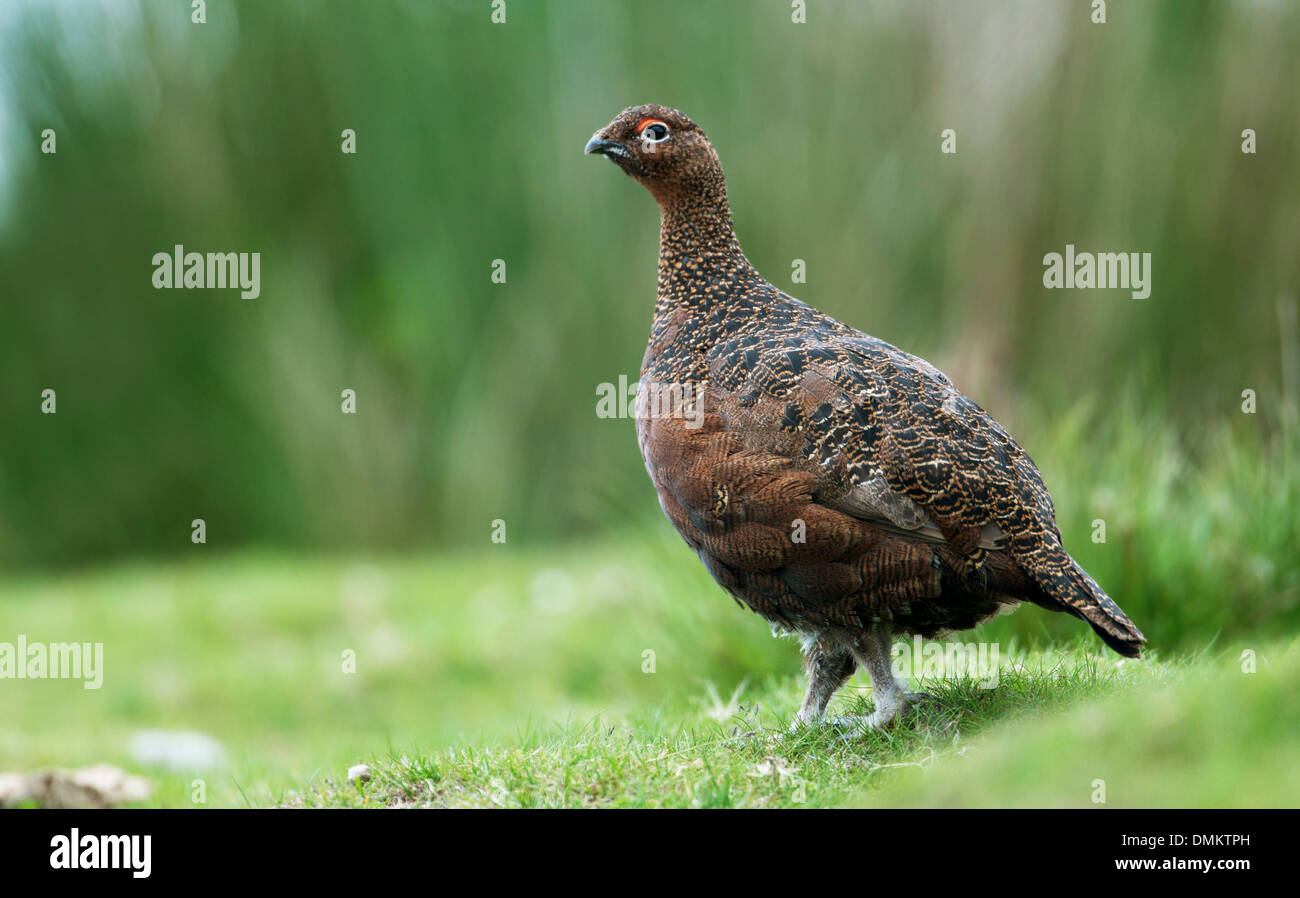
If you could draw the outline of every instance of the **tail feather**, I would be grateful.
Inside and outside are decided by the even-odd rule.
[[[1102,640],[1116,652],[1126,657],[1138,657],[1146,641],[1145,637],[1121,609],[1085,570],[1054,540],[1048,540],[1035,551],[1017,559],[1021,566],[1035,581],[1052,602],[1051,606],[1070,613],[1088,623]]]

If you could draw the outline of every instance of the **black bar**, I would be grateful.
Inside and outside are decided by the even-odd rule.
[[[664,888],[694,886],[704,877],[735,886],[752,877],[757,886],[772,886],[774,877],[817,877],[867,885],[875,865],[890,879],[995,873],[1018,877],[1040,873],[1070,883],[1200,877],[1225,885],[1262,872],[1276,876],[1291,868],[1295,851],[1282,852],[1296,817],[1292,811],[1109,810],[980,811],[495,811],[203,810],[11,811],[0,814],[0,856],[8,883],[30,877],[44,881],[193,884],[379,884],[392,875],[427,883],[463,881],[467,877],[498,886],[515,878],[537,887],[659,885]],[[130,861],[143,868],[143,858],[121,857],[119,869],[54,868],[61,840],[69,840],[75,829],[84,853],[92,835],[96,850],[105,845],[98,836],[148,835],[149,876],[135,877]],[[1155,869],[1131,869],[1136,862]]]

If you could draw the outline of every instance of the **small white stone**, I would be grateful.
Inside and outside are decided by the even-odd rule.
[[[134,759],[142,764],[159,766],[178,771],[220,769],[226,765],[226,753],[221,743],[213,737],[205,733],[192,731],[142,730],[132,734],[129,750]]]

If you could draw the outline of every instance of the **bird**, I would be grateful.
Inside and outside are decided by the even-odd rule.
[[[587,141],[584,153],[604,156],[647,189],[660,209],[657,298],[636,396],[637,444],[665,515],[719,585],[737,601],[801,642],[808,689],[791,727],[821,725],[833,694],[861,667],[871,679],[874,712],[830,722],[878,730],[929,697],[909,691],[890,664],[896,638],[944,638],[1027,603],[1081,618],[1115,653],[1138,658],[1146,638],[1115,602],[1064,548],[1051,497],[1034,462],[1001,425],[930,363],[815,310],[767,281],[748,260],[735,234],[722,165],[705,131],[677,109],[651,104],[626,108]]]

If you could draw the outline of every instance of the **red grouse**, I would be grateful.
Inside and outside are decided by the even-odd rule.
[[[1050,496],[1032,460],[1000,425],[929,363],[818,312],[767,282],[745,257],[734,231],[719,157],[701,129],[676,109],[647,105],[627,109],[590,139],[584,152],[604,155],[647,188],[662,209],[657,302],[641,376],[637,429],[640,449],[666,515],[722,587],[751,610],[803,639],[809,683],[796,724],[821,722],[829,699],[861,664],[872,680],[876,713],[857,723],[883,727],[915,698],[891,671],[891,639],[902,634],[929,637],[969,628],[1024,601],[1081,618],[1117,653],[1136,658],[1146,639],[1128,617],[1064,549]]]

